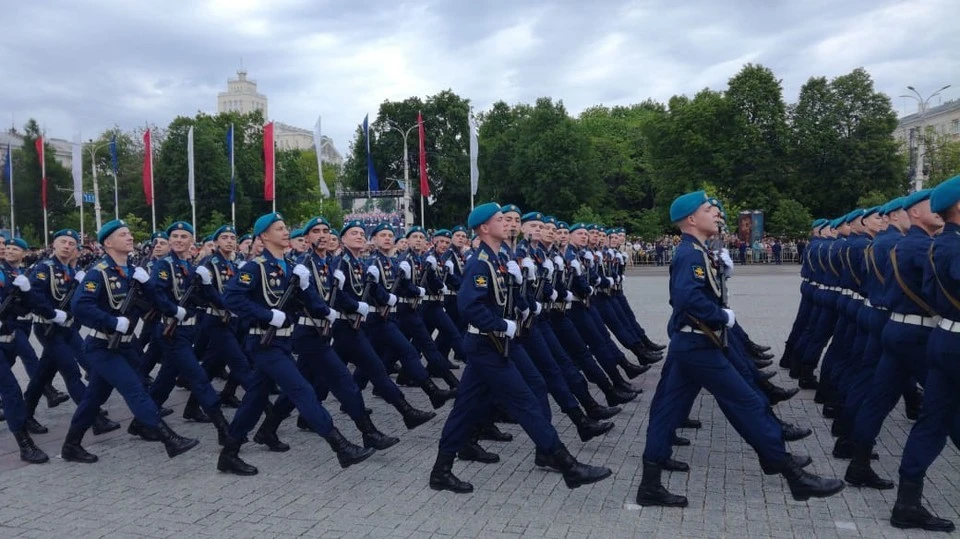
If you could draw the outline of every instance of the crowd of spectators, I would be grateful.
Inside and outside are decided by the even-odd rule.
[[[802,252],[806,245],[806,241],[795,241],[769,236],[750,244],[732,236],[726,242],[726,246],[735,262],[741,264],[780,264],[799,263]],[[669,265],[674,252],[680,241],[680,235],[666,235],[655,241],[644,241],[639,238],[629,238],[624,247],[633,265]]]

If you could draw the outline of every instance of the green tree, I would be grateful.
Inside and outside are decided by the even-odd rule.
[[[927,180],[924,187],[934,187],[945,180],[960,174],[960,140],[955,140],[951,135],[937,135],[932,128],[927,132],[925,163],[927,170]]]
[[[798,201],[791,199],[782,199],[771,215],[767,223],[771,234],[792,239],[802,238],[808,234],[812,218],[808,210]]]

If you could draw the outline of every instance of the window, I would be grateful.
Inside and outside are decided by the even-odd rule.
[[[960,119],[954,119],[951,123],[951,131],[950,129],[951,134],[956,135],[960,135]]]

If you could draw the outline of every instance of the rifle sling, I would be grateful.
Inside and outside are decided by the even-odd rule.
[[[930,316],[936,316],[936,312],[921,298],[917,294],[912,291],[903,279],[899,271],[896,250],[896,246],[890,251],[890,260],[893,270],[895,279],[903,292],[911,301]],[[931,255],[931,264],[932,262],[932,253]]]

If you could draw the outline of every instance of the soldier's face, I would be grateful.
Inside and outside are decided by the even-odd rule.
[[[377,249],[384,252],[389,252],[394,246],[394,233],[389,230],[381,230],[373,237],[374,244]]]
[[[396,246],[399,251],[407,250],[408,246],[408,242],[406,238],[400,238],[400,239],[396,241]]]
[[[522,225],[522,230],[525,238],[529,240],[536,241],[540,241],[541,237],[542,222],[536,221],[530,221]]]
[[[514,212],[510,212],[502,216],[503,225],[505,232],[508,236],[512,237],[517,235],[520,227],[520,215]]]
[[[929,198],[911,207],[909,211],[911,223],[915,224],[928,231],[934,230],[938,230],[945,224],[939,214],[931,212]]]
[[[540,241],[549,245],[553,243],[556,237],[556,225],[550,224],[544,224],[541,230],[541,234]]]
[[[583,247],[587,245],[589,238],[588,232],[584,229],[579,229],[569,234],[569,242],[578,247]]]
[[[863,219],[864,224],[865,228],[871,232],[872,234],[876,234],[884,228],[884,224],[883,219],[878,213],[874,213],[869,216]]]
[[[134,239],[132,234],[128,228],[122,227],[109,236],[104,242],[104,248],[112,250],[122,254],[128,254],[134,251]]]
[[[445,253],[451,244],[451,240],[443,236],[436,236],[433,241],[435,249],[438,255]]]
[[[558,242],[564,245],[568,243],[569,237],[569,229],[562,229],[558,228],[556,232],[556,237]]]
[[[71,260],[76,256],[77,248],[76,241],[72,238],[65,236],[59,236],[54,240],[53,245],[54,252],[56,257],[61,260]]]
[[[487,234],[496,241],[503,241],[507,239],[508,235],[508,227],[506,223],[506,218],[503,214],[498,212],[485,223],[480,226],[480,231]],[[508,215],[516,215],[512,213]]]
[[[251,249],[251,254],[258,257],[262,253],[263,249],[263,243],[260,237],[258,237],[252,241],[250,249]]]
[[[463,247],[467,244],[468,240],[467,234],[461,231],[453,233],[452,237],[453,241],[453,244],[459,248]]]
[[[291,244],[292,249],[298,253],[302,253],[305,249],[305,240],[302,236],[292,240]]]
[[[169,235],[170,239],[169,242],[171,250],[178,255],[182,255],[188,252],[193,245],[193,235],[185,230],[174,230]]]
[[[595,230],[590,230],[588,233],[588,244],[591,245],[597,245],[597,243],[599,239],[599,231]]]
[[[23,259],[25,255],[25,250],[24,250],[18,246],[12,244],[6,248],[4,252],[4,257],[6,261],[12,264],[19,264]]]
[[[236,249],[236,234],[228,232],[223,232],[218,237],[216,241],[218,249],[225,254],[233,253]]]
[[[425,240],[425,235],[419,232],[415,232],[407,237],[409,246],[418,252],[422,252],[424,249],[426,241]]]
[[[289,236],[290,232],[286,225],[283,221],[276,221],[269,226],[267,230],[260,235],[258,239],[262,242],[261,251],[264,246],[269,246],[277,248],[288,248],[290,244]]]
[[[364,230],[359,227],[352,227],[342,234],[341,239],[343,242],[344,246],[352,251],[359,252],[366,246],[366,238]]]
[[[321,251],[325,250],[327,246],[327,241],[329,233],[329,227],[322,224],[318,224],[309,230],[306,235],[306,239],[309,244],[315,246],[315,248]]]
[[[154,245],[152,253],[153,257],[157,258],[161,258],[165,256],[169,253],[170,248],[169,243],[166,239],[160,238],[154,239]]]
[[[240,243],[238,249],[239,247],[240,252],[244,253],[248,253],[250,249],[253,242],[249,239],[246,239]]]

